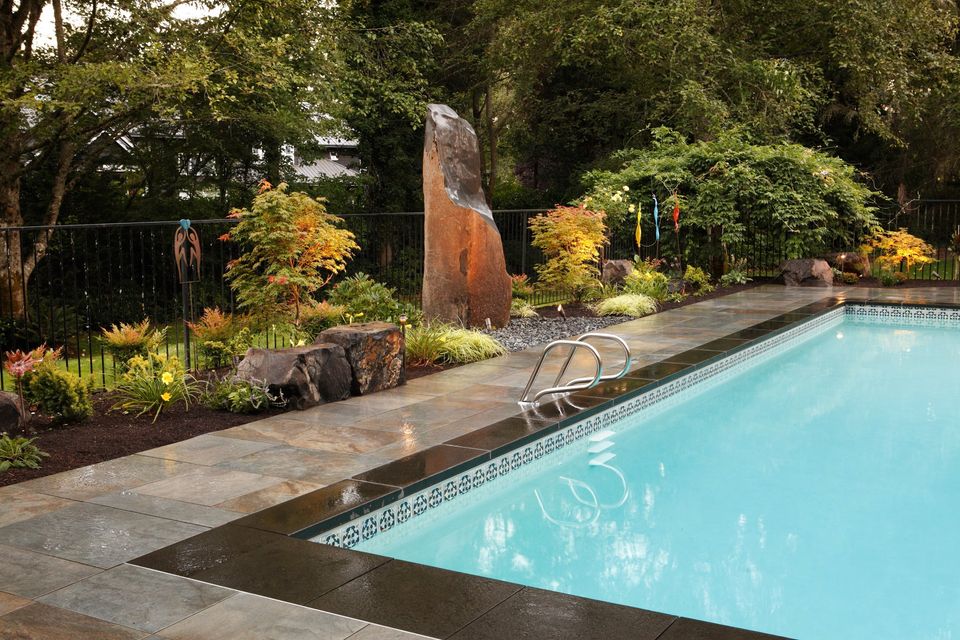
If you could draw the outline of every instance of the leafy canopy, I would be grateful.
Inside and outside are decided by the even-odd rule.
[[[850,245],[859,234],[876,224],[871,199],[879,195],[860,181],[854,168],[837,158],[793,143],[753,144],[736,132],[725,134],[712,141],[689,142],[671,129],[657,129],[651,148],[624,150],[613,155],[611,162],[617,168],[589,172],[584,179],[588,190],[583,199],[584,205],[604,209],[617,233],[631,233],[636,219],[629,215],[629,200],[618,196],[627,185],[633,193],[656,194],[661,202],[661,225],[673,227],[669,214],[676,197],[681,205],[680,224],[688,258],[698,263],[724,258],[728,253],[745,254],[738,249],[756,237],[772,242],[784,239],[788,257],[803,257],[822,252],[832,244]],[[644,221],[653,225],[648,207]]]
[[[250,209],[235,210],[230,216],[239,220],[235,228],[221,238],[237,242],[243,249],[243,254],[228,264],[226,276],[237,296],[240,306],[259,314],[279,311],[292,317],[294,324],[299,326],[301,306],[314,302],[312,296],[346,268],[347,261],[359,248],[351,232],[339,227],[343,220],[327,213],[322,201],[314,199],[303,193],[287,193],[287,185],[283,183],[274,188],[265,182],[260,194],[256,196]]]

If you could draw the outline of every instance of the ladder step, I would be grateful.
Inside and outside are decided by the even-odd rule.
[[[614,446],[614,442],[610,440],[606,440],[593,445],[588,448],[588,452],[592,454],[599,454],[613,446]]]
[[[592,435],[587,439],[591,442],[599,442],[607,439],[616,434],[616,432],[609,430],[605,430]]]
[[[597,466],[602,465],[616,457],[615,454],[607,452],[609,453],[604,453],[596,457],[589,461],[589,466]]]

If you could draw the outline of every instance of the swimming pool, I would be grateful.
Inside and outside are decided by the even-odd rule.
[[[803,638],[947,638],[959,631],[960,551],[955,543],[958,519],[949,500],[960,485],[960,430],[956,413],[955,369],[960,351],[957,314],[894,314],[877,307],[852,306],[832,312],[671,382],[419,494],[412,495],[359,521],[320,535],[318,540],[402,559],[623,604]]]

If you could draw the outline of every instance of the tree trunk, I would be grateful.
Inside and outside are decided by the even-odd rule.
[[[0,164],[0,175],[8,176],[0,179],[0,206],[3,214],[0,220],[0,317],[26,320],[26,279],[23,269],[22,253],[20,232],[8,229],[23,225],[20,204],[20,180],[17,176],[19,168],[14,161],[7,160]]]
[[[491,86],[487,85],[485,93],[485,103],[486,121],[488,133],[489,155],[490,159],[489,166],[489,175],[487,188],[488,194],[487,193],[488,204],[492,204],[492,194],[496,185],[498,157],[497,150],[497,135],[494,114],[493,116],[492,105]]]

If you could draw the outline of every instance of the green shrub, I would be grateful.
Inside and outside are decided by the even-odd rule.
[[[262,381],[248,380],[228,376],[210,383],[200,402],[212,409],[229,411],[235,413],[248,414],[262,411],[272,406],[282,406],[286,403],[281,398],[271,394],[266,384]]]
[[[512,297],[515,298],[526,299],[533,295],[534,291],[533,285],[529,281],[527,274],[520,274],[518,275],[511,275]]]
[[[506,351],[500,343],[492,337],[482,332],[438,323],[430,325],[420,325],[407,330],[406,341],[406,360],[413,364],[464,364],[503,355]]]
[[[154,411],[154,422],[164,408],[181,401],[185,408],[189,408],[190,402],[198,395],[198,385],[195,379],[186,373],[178,358],[150,352],[146,357],[134,356],[130,361],[116,388],[120,401],[112,408],[127,411],[135,411],[137,416]]]
[[[615,152],[607,169],[592,170],[584,176],[590,204],[607,212],[607,224],[618,233],[632,233],[636,221],[629,209],[634,200],[617,196],[627,184],[636,190],[654,188],[662,211],[668,214],[678,198],[681,209],[680,224],[685,262],[715,265],[722,261],[726,248],[742,246],[753,236],[763,245],[770,245],[786,235],[785,252],[787,258],[799,258],[825,252],[832,246],[847,246],[876,224],[872,202],[882,194],[872,191],[855,167],[836,157],[794,143],[755,144],[749,132],[733,130],[703,140],[664,128],[653,129],[651,142],[641,148]],[[664,251],[676,240],[669,226],[663,241]]]
[[[634,270],[626,276],[624,284],[624,291],[628,293],[647,296],[657,301],[664,301],[669,293],[669,279],[666,274],[658,271],[659,261],[653,262],[638,260],[635,264]]]
[[[885,287],[895,286],[898,282],[893,272],[889,270],[881,270],[878,275],[878,278],[881,285]]]
[[[747,260],[744,258],[737,259],[733,258],[728,265],[727,272],[721,277],[719,282],[721,286],[741,285],[746,284],[753,279],[748,276],[747,269]]]
[[[356,321],[395,321],[405,310],[404,306],[396,299],[396,291],[389,287],[372,279],[364,273],[358,273],[339,282],[331,292],[328,300],[330,304],[340,306],[346,309],[346,319]]]
[[[857,284],[860,280],[860,276],[855,273],[845,272],[841,274],[840,279],[844,284],[853,285]]]
[[[6,432],[0,435],[0,473],[13,468],[25,468],[38,469],[43,458],[49,455],[33,444],[36,438],[15,437],[11,438]]]
[[[347,311],[346,307],[324,301],[319,303],[303,307],[301,311],[300,330],[312,340],[324,330],[343,323]]]
[[[511,302],[510,316],[516,318],[526,318],[537,317],[538,315],[533,306],[525,300],[517,298],[513,298]]]
[[[596,313],[603,316],[622,315],[634,317],[641,317],[656,312],[657,308],[657,302],[652,297],[644,295],[631,293],[627,293],[603,300],[594,306]]]
[[[36,405],[41,412],[52,417],[59,422],[76,422],[81,421],[93,415],[92,392],[92,381],[82,379],[76,374],[59,367],[54,362],[45,361],[24,377],[24,393],[27,401],[32,405]]]
[[[685,270],[683,278],[684,282],[693,286],[694,290],[693,295],[700,296],[713,292],[715,288],[710,282],[709,275],[701,268],[688,265]]]
[[[199,355],[204,358],[208,365],[213,368],[218,368],[232,362],[233,358],[243,354],[253,341],[248,329],[240,340],[236,338],[243,333],[246,328],[244,320],[236,317],[232,314],[223,312],[218,308],[205,308],[199,320],[194,323],[189,323],[190,328],[197,340]]]
[[[578,207],[558,207],[552,211],[533,217],[529,224],[533,237],[532,244],[543,252],[547,262],[535,266],[539,277],[538,286],[568,291],[579,301],[584,299],[590,290],[597,286],[599,273],[597,266],[600,248],[607,242],[606,235],[605,214]]]
[[[112,356],[117,370],[121,373],[126,370],[126,363],[135,356],[145,357],[150,353],[158,350],[165,337],[166,329],[151,329],[149,319],[144,319],[141,323],[129,324],[123,323],[111,325],[110,329],[102,328],[101,341],[105,350]]]

